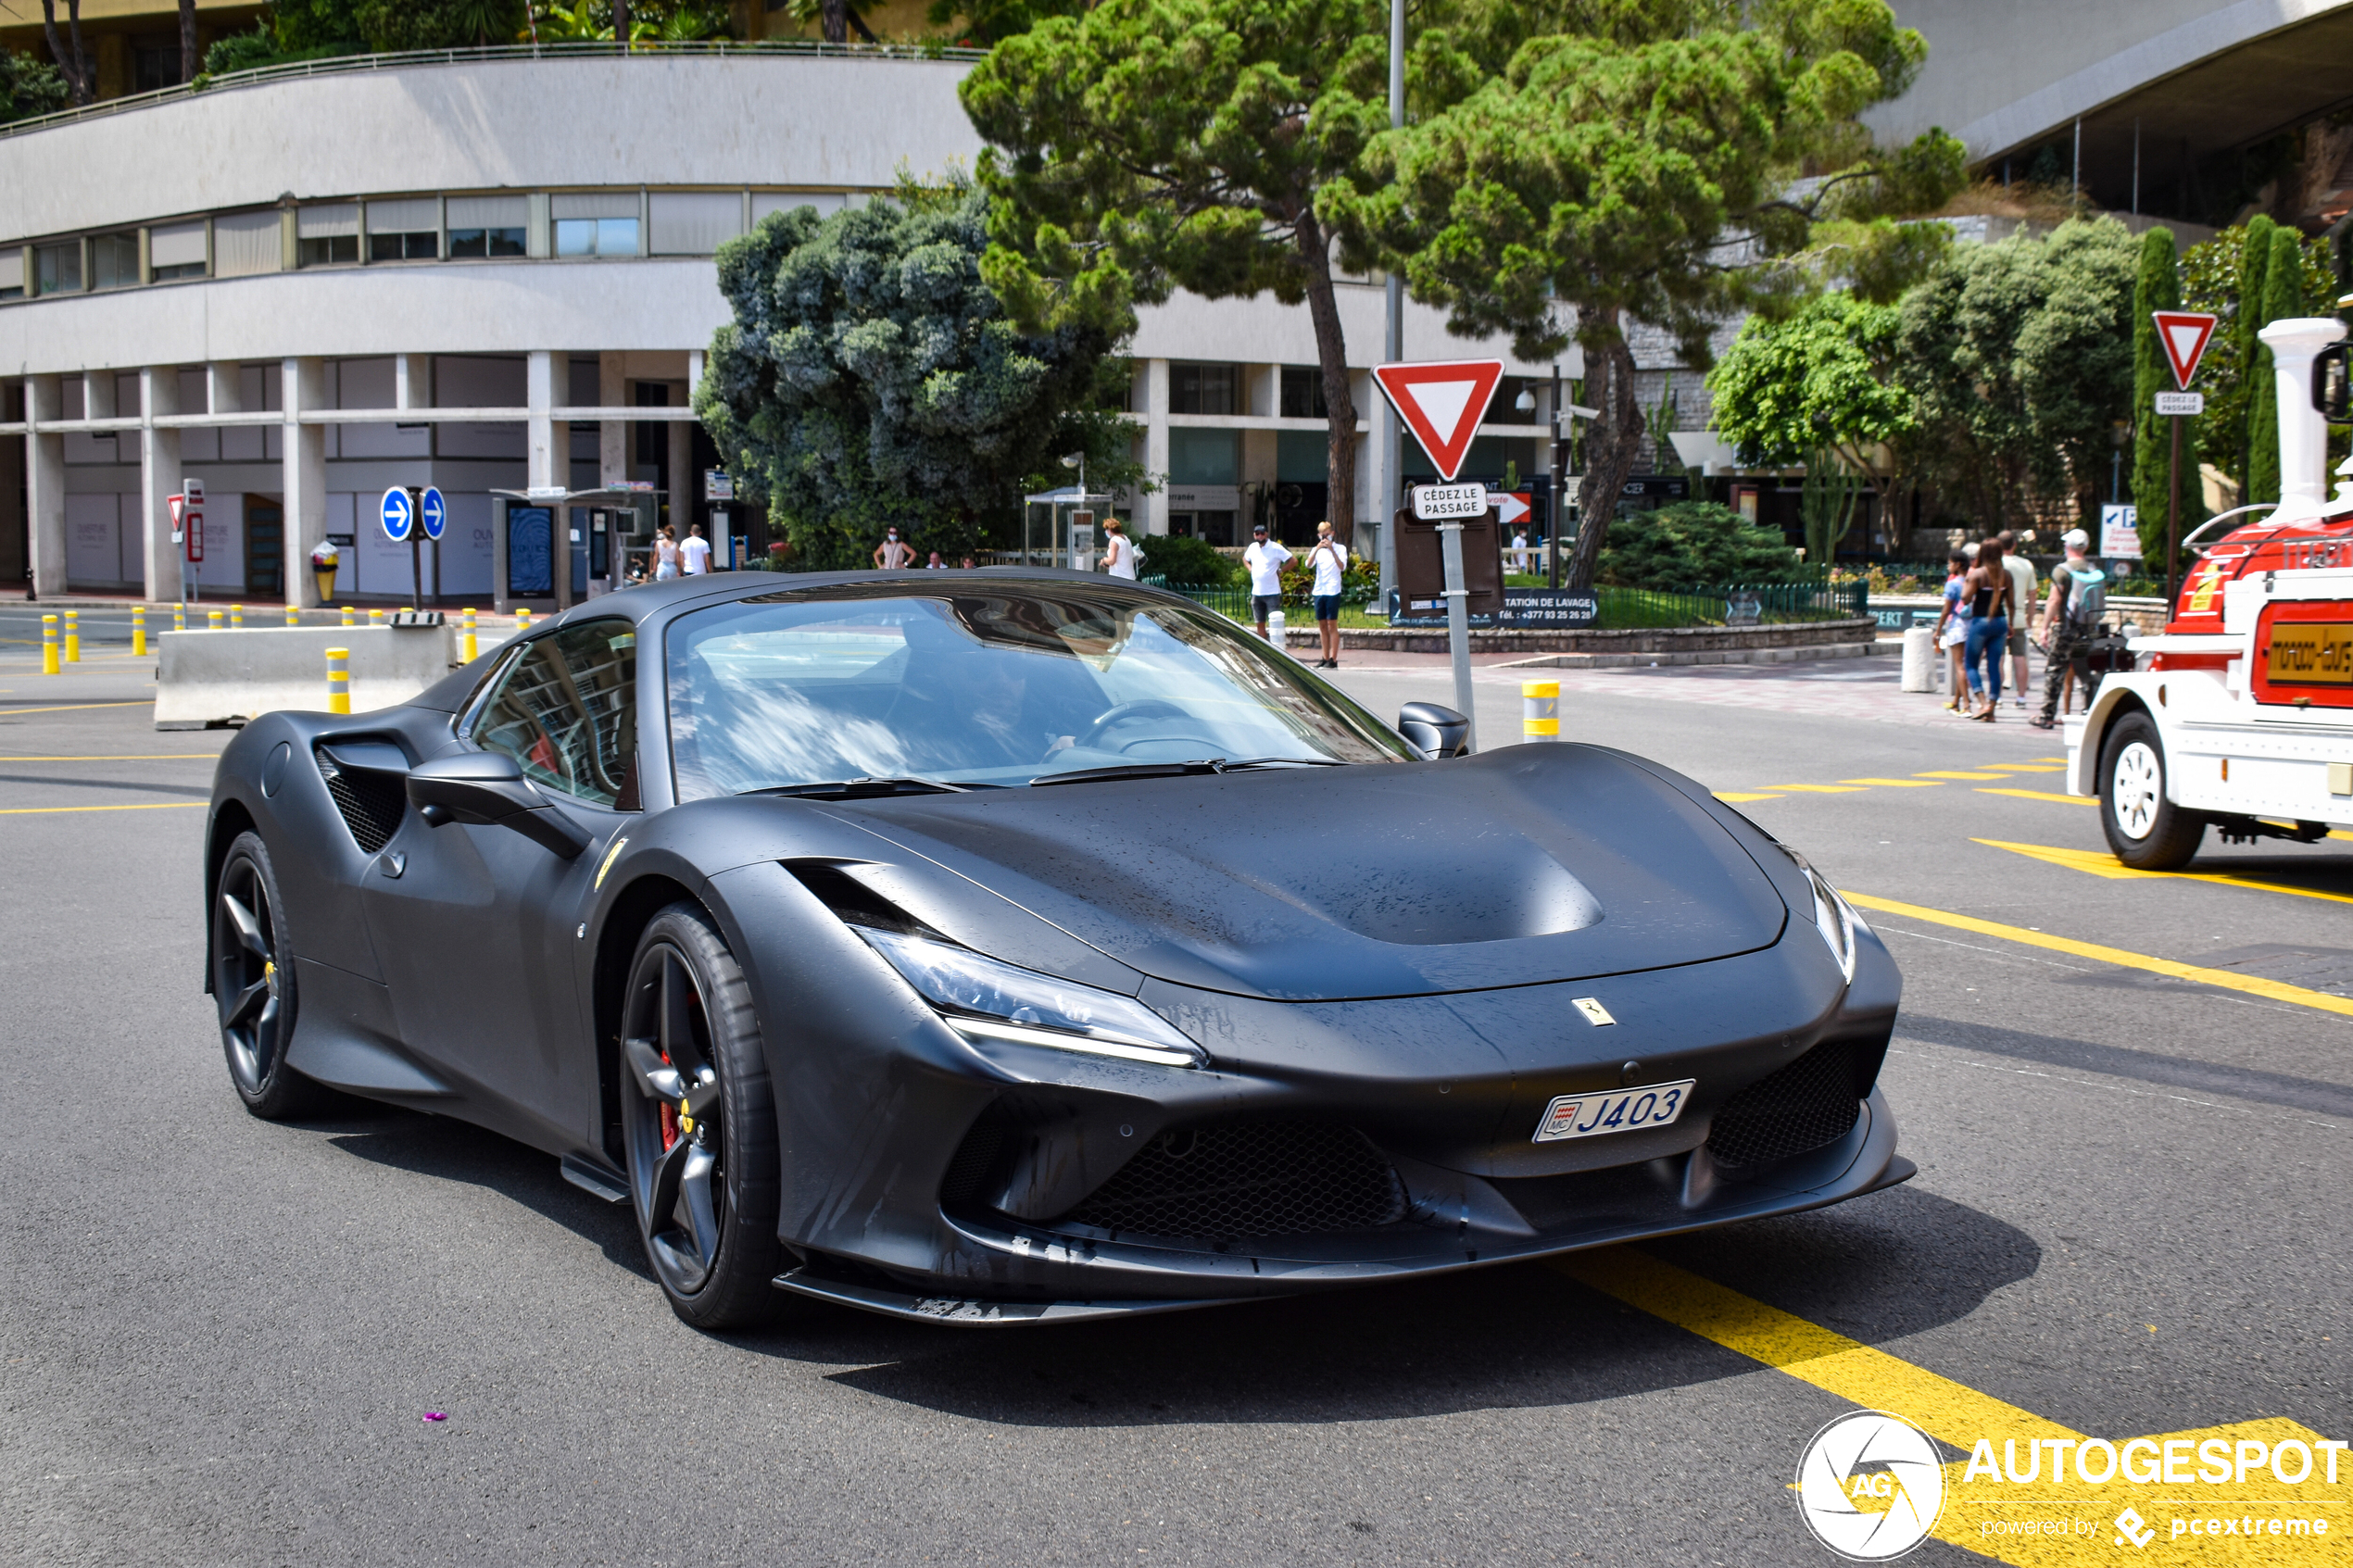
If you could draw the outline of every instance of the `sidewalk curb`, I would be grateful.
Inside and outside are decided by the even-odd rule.
[[[1849,643],[1794,646],[1707,651],[1614,654],[1551,654],[1482,667],[1488,669],[1574,669],[1756,664],[1779,664],[1826,659],[1853,659],[1896,651],[1888,645]]]

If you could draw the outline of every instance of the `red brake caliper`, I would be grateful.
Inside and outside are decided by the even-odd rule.
[[[662,1101],[659,1107],[663,1152],[667,1153],[674,1145],[679,1135],[677,1110],[667,1101]],[[664,1052],[661,1059],[665,1064],[670,1064],[670,1060]]]

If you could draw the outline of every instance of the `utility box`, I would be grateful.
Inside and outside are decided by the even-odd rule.
[[[1403,509],[1396,516],[1396,567],[1403,618],[1417,618],[1446,615],[1442,539],[1438,523],[1420,521]],[[1493,616],[1504,608],[1503,538],[1493,509],[1461,521],[1466,614]]]

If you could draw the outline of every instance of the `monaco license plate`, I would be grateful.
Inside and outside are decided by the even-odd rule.
[[[1682,1081],[1579,1095],[1565,1095],[1551,1100],[1541,1119],[1531,1141],[1546,1142],[1655,1128],[1676,1123],[1695,1080]]]
[[[2270,683],[2292,684],[2353,684],[2353,622],[2296,622],[2273,621],[2266,659],[2266,676]]]

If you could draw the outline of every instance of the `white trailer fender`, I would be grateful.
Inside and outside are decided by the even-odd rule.
[[[2110,676],[2104,680],[2091,709],[2082,721],[2081,740],[2070,740],[2069,771],[2066,776],[2069,794],[2094,797],[2099,794],[2098,765],[2106,731],[2124,708],[2145,709],[2154,715],[2158,710],[2131,676]],[[2171,794],[2171,768],[2167,768],[2168,789]],[[2160,717],[2158,721],[2161,735],[2165,727]]]

